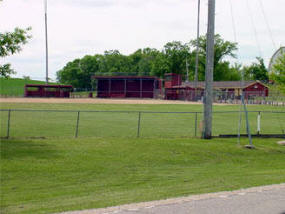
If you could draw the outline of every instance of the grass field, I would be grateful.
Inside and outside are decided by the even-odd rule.
[[[80,117],[78,135],[80,137],[136,137],[138,129],[138,111],[151,112],[203,112],[202,105],[140,105],[130,104],[126,105],[94,104],[61,104],[19,103],[15,104],[9,103],[1,103],[1,109],[55,110],[82,111],[126,111],[125,113],[107,112],[81,112]],[[41,111],[29,112],[11,112],[10,131],[10,137],[75,137],[77,119],[77,112],[45,112]],[[141,113],[140,132],[140,137],[191,137],[195,136],[195,114],[185,114],[173,113],[169,114],[153,113]],[[213,117],[213,135],[226,134],[237,134],[238,126],[239,112],[233,113],[215,113]],[[271,113],[262,113],[261,118],[261,133],[266,134],[281,134],[285,129],[285,113],[281,114]],[[0,112],[1,124],[0,136],[4,137],[7,135],[8,111]],[[249,111],[284,111],[284,107],[260,106],[248,106]],[[257,133],[257,112],[249,113],[250,127],[253,134]],[[226,106],[214,106],[214,112],[238,111],[240,106],[231,105]],[[202,118],[202,114],[198,114],[197,126],[196,128],[198,138],[200,135],[200,125]],[[246,133],[244,116],[243,118],[242,129],[242,133]]]
[[[1,141],[1,213],[49,213],[63,211],[103,207],[142,201],[147,201],[194,194],[238,189],[247,187],[265,185],[285,182],[285,147],[278,146],[275,139],[255,141],[256,150],[247,150],[237,146],[235,139],[217,139],[210,141],[205,141],[198,139],[161,139],[157,138],[149,139],[109,138],[85,138],[74,140],[69,139],[29,140],[25,139],[5,140]]]
[[[141,138],[136,138],[138,119],[138,113],[81,113],[79,127],[79,139],[74,139],[77,112],[62,113],[58,112],[11,112],[11,139],[1,139],[1,213],[51,213],[65,211],[104,207],[135,202],[155,200],[186,195],[237,189],[255,186],[274,184],[285,182],[285,148],[276,144],[277,139],[254,139],[255,150],[247,150],[237,145],[237,139],[216,139],[207,141],[196,138],[185,138],[193,135],[194,129],[194,116],[190,114],[142,114],[141,123]],[[75,104],[13,103],[1,103],[1,109],[19,109],[92,111],[96,110],[119,111],[138,111],[183,112],[202,111],[202,105],[147,105]],[[214,133],[225,132],[237,133],[238,114],[234,113],[224,114],[214,115]],[[269,132],[280,132],[285,123],[284,116],[264,112],[262,116],[262,130]],[[283,107],[261,106],[248,106],[250,111],[284,111]],[[7,124],[7,112],[1,112],[1,136],[5,136]],[[214,106],[214,111],[239,111],[239,106],[229,105],[227,106]],[[250,115],[252,131],[256,128],[256,113]],[[32,139],[28,137],[44,137],[48,139]],[[241,144],[248,144],[247,139],[242,139]]]
[[[27,84],[45,84],[45,82],[43,81],[29,80],[17,78],[10,78],[8,79],[4,78],[0,78],[1,87],[0,88],[0,96],[10,96],[23,97],[24,95],[24,86]]]

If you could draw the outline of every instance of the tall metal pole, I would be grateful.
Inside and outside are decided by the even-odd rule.
[[[198,9],[197,26],[197,34],[196,51],[196,57],[195,68],[194,85],[195,90],[194,99],[196,100],[197,91],[198,79],[198,75],[199,59],[199,45],[200,29],[200,0],[198,0]]]
[[[184,82],[188,83],[189,81],[189,68],[188,70],[189,66],[187,56],[186,54],[186,81]]]
[[[214,51],[215,23],[215,0],[208,0],[208,21],[207,42],[206,64],[206,81],[205,90],[204,97],[205,95],[204,104],[204,121],[203,138],[206,139],[211,139],[212,137],[212,113],[213,91],[213,81],[214,59]]]
[[[46,54],[46,83],[47,85],[49,80],[48,79],[48,39],[47,24],[47,0],[44,0],[45,14],[45,38]]]

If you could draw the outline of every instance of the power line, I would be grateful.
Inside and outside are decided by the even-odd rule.
[[[257,31],[253,17],[249,2],[249,0],[246,0],[247,5],[247,9],[248,9],[252,25],[255,37],[256,42],[259,50],[259,54],[261,58],[262,54],[260,43],[257,35]]]
[[[235,21],[233,7],[232,2],[233,1],[229,0],[230,8],[232,23],[234,37],[234,41],[237,42],[237,36],[236,25]],[[238,139],[238,144],[240,145],[241,128],[242,118],[242,112],[243,102],[241,101],[239,113],[238,129],[238,133],[237,137],[238,135],[237,141]],[[243,81],[244,77],[243,75],[243,71],[241,74],[241,80],[240,85],[241,83],[241,88],[242,88],[244,84]],[[242,92],[243,88],[241,91],[241,96],[243,96],[243,90]],[[239,60],[237,54],[237,61]]]
[[[243,90],[244,86],[244,73],[242,70],[241,75],[241,82],[240,80],[241,88],[241,101],[239,114],[238,129],[238,144],[240,145],[241,128],[242,118],[242,108],[244,109],[246,122],[246,126],[247,134],[249,139],[250,145],[247,147],[250,148],[254,148],[252,141],[252,138],[250,130],[250,126],[248,117],[248,113],[246,105],[244,99],[244,94]],[[237,36],[236,25],[234,17],[233,8],[231,0],[229,0],[230,8],[231,13],[233,30],[235,42],[237,42]],[[255,31],[256,33],[256,30]],[[259,47],[260,49],[260,46]],[[238,58],[237,59],[238,61]]]
[[[232,23],[233,30],[234,36],[234,41],[237,42],[237,36],[236,25],[234,17],[233,6],[231,0],[229,0],[230,8]]]
[[[265,12],[264,7],[262,0],[258,0],[262,11],[263,15],[267,28],[268,31],[273,45],[276,50],[277,48],[276,43],[275,43],[271,28],[270,27],[267,16]]]

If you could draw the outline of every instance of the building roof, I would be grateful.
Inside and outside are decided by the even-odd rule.
[[[72,88],[72,85],[53,85],[39,84],[26,84],[25,87],[38,87],[53,88]]]
[[[244,81],[243,86],[243,87],[241,85],[241,81],[214,81],[213,84],[213,88],[218,89],[224,89],[228,88],[228,89],[232,88],[246,88],[256,83],[259,83],[266,87],[268,87],[259,81]],[[182,85],[178,86],[175,86],[175,88],[186,87],[195,88],[195,82],[193,81],[191,82],[183,82]],[[205,82],[203,81],[199,81],[197,84],[197,88],[205,88]]]
[[[157,77],[153,76],[92,76],[93,79],[158,79]]]

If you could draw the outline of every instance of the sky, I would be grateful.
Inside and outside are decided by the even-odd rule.
[[[56,80],[56,72],[64,67],[68,62],[86,55],[103,54],[105,50],[118,50],[123,54],[130,54],[140,48],[151,47],[161,50],[167,42],[174,41],[188,42],[196,37],[197,19],[197,0],[47,0],[48,22],[49,62],[49,75],[52,80]],[[267,64],[271,57],[280,46],[285,45],[285,0],[216,0],[216,31],[225,39],[231,41],[237,41],[239,45],[238,59],[231,59],[232,63],[236,62],[246,64],[254,62],[256,57],[262,56]],[[44,19],[44,0],[4,0],[0,5],[0,32],[12,31],[16,27],[24,28],[32,26],[32,39],[25,45],[20,53],[0,59],[1,63],[11,63],[13,68],[17,73],[15,77],[29,76],[33,79],[45,80],[45,42]],[[201,0],[201,34],[206,34],[207,28],[207,6],[208,0]]]

